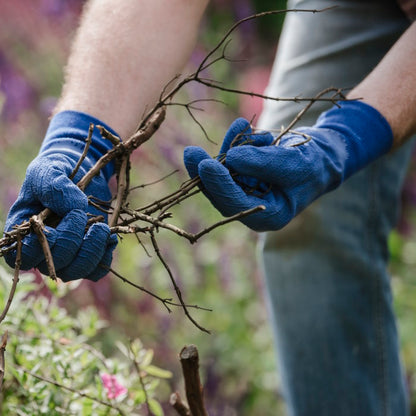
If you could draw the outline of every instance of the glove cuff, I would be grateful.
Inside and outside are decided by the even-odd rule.
[[[114,135],[118,136],[116,132],[100,120],[85,113],[67,110],[69,111],[63,111],[55,115],[51,120],[39,153],[42,154],[61,153],[79,159],[85,147],[85,141],[88,135],[90,123],[94,124],[94,128],[92,136],[92,140],[87,156],[82,165],[88,170],[97,162],[100,157],[113,147],[110,141],[103,139],[99,131],[95,126],[100,125],[104,127]],[[104,177],[108,181],[115,171],[115,165],[113,161],[105,166],[102,170]]]
[[[339,132],[344,139],[348,154],[344,174],[344,179],[350,176],[354,173],[388,152],[391,148],[393,143],[393,134],[390,125],[381,113],[371,106],[361,101],[342,101],[337,103],[338,105],[321,115],[318,119],[315,127],[331,129]]]

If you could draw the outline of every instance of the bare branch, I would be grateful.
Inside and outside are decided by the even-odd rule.
[[[16,288],[19,281],[19,276],[21,263],[22,245],[21,237],[19,236],[18,235],[17,243],[16,256],[14,274],[13,278],[12,287],[10,291],[6,305],[0,317],[0,323],[3,321],[6,316],[8,312],[15,294]]]
[[[170,405],[175,409],[179,416],[192,416],[188,407],[182,400],[178,392],[175,392],[171,394],[169,401]]]
[[[149,416],[154,416],[154,414],[151,410],[149,402],[149,398],[147,392],[139,362],[137,361],[137,357],[134,351],[134,350],[133,346],[131,341],[129,346],[131,354],[132,354],[132,358],[131,359],[133,363],[139,378],[139,381],[142,389],[144,393],[146,409]]]
[[[310,99],[308,103],[303,110],[301,110],[285,129],[283,129],[273,142],[272,145],[278,144],[282,136],[288,132],[301,118],[312,106],[316,102],[322,100],[322,97],[330,92],[333,92],[333,95],[328,99],[334,103],[340,99],[346,99],[342,93],[342,89],[332,87],[328,87],[330,88],[325,89],[317,94],[314,98]]]
[[[129,280],[111,268],[103,265],[99,265],[106,269],[124,282],[148,294],[153,297],[162,302],[169,312],[171,312],[170,306],[183,307],[183,305],[172,301],[172,298],[163,298],[155,294],[149,290]],[[189,308],[197,309],[205,311],[212,312],[212,309],[190,304],[184,305]]]
[[[164,119],[166,113],[164,105],[156,110],[149,119],[147,123],[141,128],[125,142],[121,142],[111,150],[101,157],[85,176],[77,184],[81,190],[85,190],[85,189],[95,175],[99,174],[101,169],[114,159],[125,154],[129,154],[144,143],[151,138],[153,134],[157,131]]]
[[[206,56],[202,61],[199,66],[196,72],[197,75],[203,70],[206,64],[210,57],[214,55],[222,46],[227,41],[229,37],[239,26],[248,21],[260,18],[266,16],[281,14],[292,12],[320,13],[321,12],[327,11],[336,7],[332,6],[327,8],[321,9],[294,9],[276,10],[268,11],[251,15],[240,20],[233,24],[220,41],[216,45]]]
[[[33,229],[37,235],[45,256],[45,258],[50,278],[55,281],[57,278],[55,269],[52,255],[50,249],[49,244],[43,230],[44,225],[39,216],[35,216],[37,215],[31,217],[30,221],[29,221]]]
[[[199,355],[196,346],[192,344],[184,347],[180,353],[180,360],[185,383],[185,387],[186,395],[191,415],[194,416],[209,416],[205,408],[203,396],[203,388],[200,380],[199,371]]]
[[[169,276],[179,301],[182,306],[183,310],[185,314],[188,318],[197,328],[206,333],[210,334],[210,331],[203,327],[199,324],[195,320],[190,314],[186,305],[183,300],[182,294],[170,269],[168,265],[164,259],[161,253],[155,238],[153,230],[150,234],[152,244],[156,254],[167,272]]]
[[[8,339],[8,331],[6,330],[2,337],[1,341],[0,350],[0,390],[2,388],[5,372],[5,359],[4,354],[5,352]]]
[[[161,178],[151,182],[135,186],[130,188],[129,190],[131,193],[131,191],[147,187],[161,182],[171,176],[179,172],[179,170],[177,169],[173,171],[166,175]]]
[[[258,206],[250,209],[236,214],[218,222],[210,226],[195,234],[193,234],[193,241],[191,242],[195,242],[204,235],[219,227],[234,221],[239,220],[254,213],[265,210],[266,208],[263,204]]]
[[[109,222],[110,227],[114,226],[117,223],[120,211],[125,201],[128,194],[128,181],[129,159],[128,155],[124,155],[122,158],[120,169],[118,176],[116,202],[113,211],[111,219]]]
[[[120,144],[121,140],[119,137],[114,135],[104,127],[100,125],[97,125],[97,129],[99,130],[102,137],[110,141],[113,145],[114,146],[118,146],[116,145]]]
[[[71,174],[70,174],[68,178],[72,180],[75,176],[86,157],[88,153],[88,151],[92,141],[92,136],[94,128],[94,124],[90,123],[87,139],[86,137],[86,143],[82,154]]]
[[[124,277],[113,269],[107,266],[101,264],[100,266],[106,269],[124,282],[146,293],[162,302],[170,314],[171,310],[168,305],[172,299],[173,298],[163,298],[155,294],[149,290],[145,288],[144,287],[132,282]]]

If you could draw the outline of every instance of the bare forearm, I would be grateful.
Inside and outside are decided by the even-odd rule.
[[[400,145],[413,134],[416,134],[416,21],[409,28],[401,38],[396,43],[389,52],[373,71],[355,88],[349,94],[348,98],[362,98],[364,102],[370,104],[383,114],[389,123],[393,131],[395,148]]]
[[[115,129],[122,137],[126,137],[133,132],[146,109],[153,105],[158,98],[163,87],[176,75],[181,71],[193,48],[197,35],[200,20],[208,0],[91,0],[87,6],[75,39],[66,72],[66,79],[62,95],[55,111],[72,110],[85,112],[102,120]]]

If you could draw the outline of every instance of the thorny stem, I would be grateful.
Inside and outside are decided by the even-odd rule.
[[[217,227],[242,218],[264,208],[259,206],[221,221],[195,234],[189,233],[172,224],[165,221],[170,215],[167,210],[199,192],[200,179],[197,177],[186,182],[176,191],[137,210],[129,209],[126,200],[129,190],[129,158],[132,152],[152,137],[164,120],[166,105],[184,105],[193,120],[199,125],[206,136],[206,132],[204,128],[191,111],[199,109],[193,105],[198,102],[208,100],[196,100],[185,104],[173,103],[172,99],[178,91],[190,82],[196,82],[212,88],[234,93],[260,97],[264,99],[297,102],[304,101],[309,103],[305,108],[281,135],[292,127],[315,101],[329,101],[335,103],[335,98],[340,95],[340,90],[329,89],[312,98],[300,97],[287,98],[283,97],[271,97],[253,92],[239,90],[225,87],[216,81],[202,77],[200,73],[221,60],[229,60],[225,53],[226,48],[230,40],[230,36],[237,27],[247,21],[265,16],[289,12],[301,12],[316,13],[328,10],[332,7],[320,10],[293,9],[270,11],[249,16],[235,23],[211,51],[203,59],[195,72],[181,79],[180,74],[176,77],[163,88],[158,102],[143,117],[136,132],[126,141],[122,142],[101,126],[97,126],[104,138],[111,141],[113,148],[100,158],[96,163],[77,184],[81,190],[85,190],[90,182],[106,164],[115,161],[119,172],[118,189],[116,201],[110,211],[113,215],[110,223],[111,231],[121,234],[134,233],[138,239],[138,233],[149,234],[156,253],[169,275],[180,303],[187,317],[201,330],[209,332],[198,324],[191,316],[184,301],[170,269],[162,257],[157,245],[154,231],[161,227],[171,231],[193,243]],[[0,256],[11,250],[16,250],[16,242],[32,231],[36,232],[42,245],[50,276],[56,278],[52,257],[48,243],[44,233],[44,224],[51,225],[52,212],[48,209],[44,209],[41,213],[6,233],[0,241]],[[90,126],[85,148],[82,155],[70,177],[74,177],[87,154],[92,135],[93,126]],[[168,305],[179,305],[152,294],[161,301],[170,312]],[[140,290],[147,290],[118,275],[118,277]],[[331,91],[337,92],[331,97],[323,97],[324,93]],[[135,221],[141,221],[148,224],[144,226],[132,225]],[[222,53],[219,57],[214,56],[222,47]],[[173,82],[177,84],[171,88]],[[117,275],[114,271],[110,270],[113,274]]]

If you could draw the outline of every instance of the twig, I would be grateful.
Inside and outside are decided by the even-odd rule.
[[[45,256],[45,260],[48,268],[49,275],[52,280],[56,280],[57,278],[52,255],[50,249],[49,244],[43,230],[44,225],[42,221],[40,220],[39,216],[33,215],[29,221],[33,229],[37,235]]]
[[[72,172],[69,176],[69,180],[70,178],[72,180],[75,176],[86,157],[90,146],[92,141],[92,136],[94,128],[94,124],[90,123],[88,134],[83,152],[75,167]]]
[[[179,416],[192,416],[188,407],[182,400],[178,392],[175,392],[171,394],[169,401],[170,405],[175,409]]]
[[[321,9],[295,9],[275,10],[263,12],[251,15],[244,18],[238,21],[234,24],[230,28],[223,37],[216,45],[206,56],[202,61],[197,69],[196,74],[199,74],[202,70],[206,68],[206,64],[211,56],[215,54],[216,51],[220,49],[223,44],[227,41],[232,32],[234,32],[239,26],[248,21],[267,16],[287,13],[292,12],[320,13],[334,8],[334,6]]]
[[[22,245],[21,237],[19,236],[18,235],[16,254],[15,266],[13,280],[12,287],[10,291],[6,305],[0,317],[0,323],[3,321],[7,314],[11,305],[14,295],[16,290],[17,284],[19,281],[19,276],[21,263]]]
[[[161,219],[144,214],[138,211],[128,209],[123,207],[123,211],[131,216],[131,219],[124,220],[124,225],[115,226],[110,228],[111,232],[126,234],[143,232],[143,234],[152,230],[148,227],[144,227],[129,225],[129,223],[139,220],[152,224],[153,226],[163,228],[171,231],[178,235],[187,239],[190,243],[194,243],[203,236],[216,228],[227,224],[234,221],[239,220],[256,212],[266,209],[263,204],[241,212],[217,222],[195,234],[188,232],[172,224],[165,222]],[[163,213],[164,211],[161,206],[159,208]]]
[[[121,140],[120,138],[114,135],[104,127],[100,125],[97,125],[97,129],[98,129],[102,137],[110,141],[113,145],[114,146],[118,146],[116,145],[120,144]]]
[[[93,177],[97,175],[104,166],[114,159],[124,154],[130,154],[132,151],[140,146],[145,142],[150,139],[160,126],[165,117],[165,107],[159,107],[158,110],[153,113],[152,116],[144,126],[133,135],[125,142],[121,142],[111,150],[101,157],[83,178],[77,184],[81,190],[85,190],[86,186],[89,184]]]
[[[119,414],[123,416],[127,416],[125,412],[116,405],[106,401],[100,399],[83,392],[57,382],[54,380],[38,375],[27,369],[21,366],[15,365],[15,369],[22,371],[27,374],[41,381],[48,383],[57,387],[78,395],[78,396],[89,399],[104,406],[111,408],[119,412]]]
[[[175,87],[171,89],[165,94],[168,89],[167,86],[163,89],[158,102],[144,117],[138,128],[142,128],[148,121],[161,107],[166,105],[178,91],[184,87],[188,83],[196,81],[201,83],[208,82],[199,76],[202,71],[218,61],[218,59],[208,62],[209,58],[219,50],[223,44],[228,42],[228,38],[235,29],[242,24],[247,21],[266,16],[286,13],[291,12],[297,12],[318,13],[330,10],[338,6],[333,6],[323,9],[296,9],[274,10],[255,14],[242,19],[237,22],[231,27],[217,44],[204,58],[195,72],[187,76],[177,83]],[[175,81],[181,77],[177,75],[166,85],[170,85]],[[211,85],[207,85],[213,88],[218,88],[218,84],[213,84]],[[299,101],[309,101],[305,98],[300,98]],[[273,97],[261,96],[265,99],[271,99]],[[293,98],[281,99],[283,100],[293,101]],[[239,90],[232,91],[230,90],[229,92],[239,93]],[[219,59],[225,59],[224,53]],[[279,99],[273,96],[275,100]]]
[[[180,204],[187,199],[199,193],[201,189],[197,188],[192,191],[184,195],[179,195],[175,200],[170,203],[165,203],[165,205],[160,211],[161,215],[162,214],[169,210],[176,205]]]
[[[191,415],[194,416],[209,416],[205,408],[203,396],[203,388],[200,380],[199,371],[199,357],[197,347],[192,344],[183,348],[180,353],[180,360],[185,383],[185,387],[186,395]]]
[[[205,101],[216,101],[208,99],[190,101],[187,105],[171,102],[174,95],[185,85],[191,82],[196,82],[212,88],[238,94],[254,96],[277,101],[309,101],[308,105],[302,110],[285,131],[281,132],[280,138],[310,107],[316,101],[334,101],[336,96],[340,95],[340,89],[328,89],[314,97],[270,97],[262,94],[225,87],[216,81],[202,76],[202,71],[221,60],[229,60],[226,54],[226,48],[231,40],[230,35],[237,27],[247,21],[265,16],[291,12],[319,13],[333,8],[329,7],[321,10],[293,9],[263,12],[242,19],[234,24],[201,62],[196,71],[181,79],[177,76],[163,88],[158,102],[143,117],[136,132],[125,143],[101,126],[97,126],[102,136],[110,141],[115,146],[101,157],[76,185],[84,191],[90,182],[106,164],[115,160],[118,171],[118,184],[116,200],[113,208],[105,210],[89,197],[89,202],[106,212],[113,214],[110,223],[111,231],[121,234],[134,233],[140,242],[139,233],[149,234],[154,249],[159,259],[168,273],[180,303],[176,304],[170,299],[164,299],[108,269],[127,283],[159,299],[170,312],[170,305],[182,307],[187,317],[201,330],[209,332],[198,324],[190,315],[179,288],[169,267],[161,255],[155,236],[155,229],[163,228],[175,233],[193,243],[203,236],[218,227],[239,219],[265,208],[261,206],[242,212],[218,222],[195,234],[190,233],[164,220],[171,217],[167,210],[198,192],[197,186],[201,184],[199,176],[186,182],[176,191],[137,210],[131,210],[125,202],[129,191],[129,158],[132,152],[148,140],[157,130],[165,118],[165,109],[167,105],[183,105],[207,137],[205,129],[191,111],[199,109],[194,103]],[[56,274],[49,245],[44,232],[44,224],[50,225],[53,212],[45,208],[41,213],[20,225],[0,239],[0,256],[9,250],[16,249],[16,239],[20,239],[32,230],[36,232],[45,254],[45,258],[51,278],[56,280]],[[70,176],[72,180],[86,156],[92,137],[94,127],[91,123],[83,153]],[[325,92],[336,91],[332,97],[323,97]],[[146,222],[148,226],[132,225],[136,221]],[[170,87],[177,80],[177,85]]]
[[[339,99],[345,99],[342,93],[342,89],[331,87],[325,89],[318,93],[315,97],[310,99],[308,104],[303,108],[289,124],[286,128],[282,130],[280,134],[274,139],[272,145],[278,144],[283,135],[290,131],[292,128],[301,118],[312,106],[316,101],[322,101],[322,96],[330,92],[335,92],[328,100],[334,103]]]
[[[195,81],[210,88],[216,89],[225,92],[241,95],[247,95],[247,96],[260,98],[264,100],[273,101],[293,102],[297,103],[302,102],[319,101],[335,103],[332,98],[321,98],[317,99],[313,97],[303,97],[299,96],[295,97],[278,97],[270,96],[259,93],[230,88],[220,85],[216,82],[212,81],[208,81],[198,77]]]
[[[155,416],[150,407],[149,400],[149,399],[144,381],[142,374],[142,372],[135,353],[133,347],[132,342],[129,343],[130,351],[133,355],[132,360],[133,363],[135,368],[138,375],[140,384],[144,393],[146,409],[147,409],[147,414],[150,416]]]
[[[131,219],[124,221],[126,225],[137,220],[145,221],[157,227],[164,228],[174,232],[178,235],[184,237],[188,239],[192,239],[192,235],[186,231],[172,224],[167,223],[162,220],[158,218],[153,217],[131,209],[124,207],[123,212],[131,216]]]
[[[179,189],[170,194],[164,196],[164,197],[136,210],[142,212],[145,214],[149,215],[163,208],[167,202],[168,203],[175,202],[179,196],[185,195],[189,192],[197,185],[201,183],[199,176],[194,178],[187,181],[181,185]]]
[[[111,268],[103,265],[100,266],[106,269],[117,277],[125,283],[130,285],[148,294],[153,297],[162,302],[169,312],[171,312],[171,310],[168,306],[182,307],[182,304],[177,303],[172,301],[172,298],[163,298],[155,294],[149,290],[131,281],[120,274]],[[199,306],[199,305],[186,304],[185,307],[190,308],[197,309],[209,312],[212,312],[212,309]]]
[[[130,188],[129,190],[131,193],[131,191],[147,187],[161,182],[171,176],[179,172],[178,168],[177,170],[176,168],[175,170],[162,177],[161,178],[151,182],[135,186]]]
[[[148,294],[162,302],[170,314],[171,310],[168,305],[168,302],[172,300],[172,298],[162,298],[154,293],[143,287],[132,282],[111,268],[107,266],[103,265],[100,266],[106,269],[124,282]]]
[[[159,248],[153,231],[151,231],[150,234],[151,241],[156,254],[167,272],[169,276],[180,303],[185,314],[188,318],[197,328],[206,333],[210,334],[210,331],[203,327],[193,318],[189,312],[187,307],[183,299],[181,291],[177,284],[175,279],[168,265],[164,259],[161,253]]]
[[[6,330],[2,337],[1,341],[0,350],[0,390],[2,388],[5,372],[5,359],[4,354],[5,352],[8,339],[8,331]]]
[[[109,223],[109,227],[116,225],[122,205],[124,204],[127,195],[128,187],[128,182],[127,175],[128,177],[129,156],[127,155],[123,155],[119,172],[118,176],[117,189],[117,193],[116,200],[111,219]]]
[[[257,212],[265,210],[267,208],[263,205],[260,205],[245,211],[243,211],[218,222],[193,235],[193,241],[190,242],[195,242],[204,235],[210,232],[214,229],[234,221],[242,219],[242,218]]]

